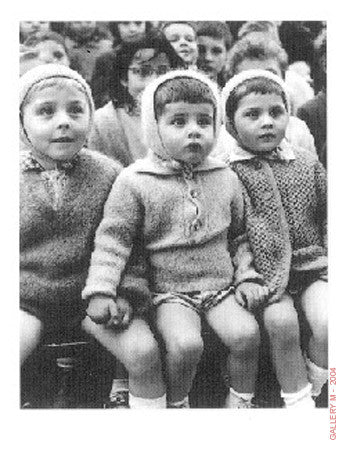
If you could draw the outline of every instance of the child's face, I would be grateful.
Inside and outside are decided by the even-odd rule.
[[[239,104],[234,116],[234,124],[237,135],[237,139],[244,148],[255,153],[269,152],[278,146],[284,137],[288,121],[288,114],[282,99],[280,95],[273,93],[264,94],[250,93],[242,98],[239,102]],[[230,132],[229,121],[226,125]]]
[[[63,46],[57,42],[53,40],[47,40],[39,43],[34,47],[34,51],[37,52],[37,57],[40,63],[50,63],[61,64],[69,66],[69,59]]]
[[[20,31],[25,39],[28,35],[35,32],[44,31],[48,31],[49,29],[49,22],[47,21],[21,21],[20,24]]]
[[[246,58],[237,65],[236,70],[236,74],[237,74],[245,70],[249,70],[256,69],[266,70],[271,72],[282,78],[282,74],[279,62],[274,58],[270,58],[262,60]]]
[[[198,46],[198,67],[202,70],[211,78],[215,78],[223,69],[226,65],[226,61],[227,55],[226,47],[223,39],[219,39],[208,36],[200,36],[197,38]]]
[[[93,33],[96,28],[96,22],[94,21],[73,21],[69,23],[68,27],[69,25],[70,30],[72,30],[77,34],[82,37],[86,38],[91,37]]]
[[[171,44],[176,52],[182,59],[182,60],[188,64],[196,64],[198,53],[196,37],[195,33],[193,29],[190,25],[181,23],[174,23],[169,25],[164,29],[164,33],[166,38]]]
[[[118,30],[121,40],[125,42],[134,42],[141,38],[145,33],[146,28],[145,23],[146,22],[140,21],[125,21],[123,22],[119,22],[118,26]]]
[[[176,160],[194,165],[201,164],[211,151],[214,143],[214,106],[208,103],[195,104],[184,102],[170,103],[165,105],[163,112],[158,121],[159,132],[166,151],[170,157]]]
[[[50,168],[55,167],[55,162],[60,161],[69,160],[80,151],[84,144],[89,130],[90,110],[87,101],[86,95],[78,89],[74,81],[44,87],[40,90],[39,85],[37,91],[32,93],[32,97],[24,107],[23,114],[23,124],[27,135],[32,145],[32,151],[38,161],[42,163],[45,168]]]
[[[137,99],[144,89],[152,80],[157,78],[160,74],[164,74],[170,70],[170,65],[168,57],[165,53],[160,53],[155,56],[155,50],[150,48],[146,49],[142,49],[136,52],[128,70],[128,79],[122,83],[127,87],[132,98]]]

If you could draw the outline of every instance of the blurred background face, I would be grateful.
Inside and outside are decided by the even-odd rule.
[[[29,34],[30,34],[34,32],[43,31],[48,31],[49,29],[49,22],[45,21],[21,21],[20,24],[20,31],[25,39]]]
[[[197,60],[198,52],[196,37],[195,32],[191,26],[187,24],[179,23],[173,23],[164,28],[164,34],[167,39],[173,47],[176,52],[182,59],[185,63],[190,64],[196,64]]]
[[[257,69],[266,70],[271,72],[282,78],[283,76],[279,63],[275,58],[271,58],[262,60],[258,59],[250,59],[246,58],[239,63],[235,69],[235,73],[237,74],[245,70]]]
[[[133,42],[139,39],[144,36],[146,29],[146,27],[145,22],[139,21],[129,21],[127,22],[119,22],[118,27],[119,34],[122,41],[127,42]]]
[[[128,69],[128,79],[123,81],[133,99],[137,99],[147,85],[154,79],[170,70],[170,63],[166,54],[164,53],[155,54],[157,50],[148,48],[146,49],[142,49],[136,52]]]
[[[219,39],[208,36],[198,36],[197,40],[198,46],[198,61],[197,63],[199,68],[207,74],[210,78],[215,78],[223,70],[226,65],[227,53],[225,44],[223,39]]]
[[[69,66],[69,59],[63,46],[57,42],[52,40],[47,40],[37,44],[34,49],[37,53],[38,60],[42,63],[50,63],[61,64]]]
[[[69,29],[72,30],[79,35],[84,37],[85,38],[86,38],[92,35],[96,27],[96,22],[94,21],[73,21],[68,23]]]

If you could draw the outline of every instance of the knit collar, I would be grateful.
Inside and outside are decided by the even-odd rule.
[[[31,171],[42,172],[47,171],[35,158],[31,151],[26,149],[21,151],[20,156],[20,162],[22,172]],[[77,153],[71,160],[65,161],[57,161],[56,170],[67,171],[72,170],[75,166],[79,160],[79,156]]]
[[[225,168],[228,166],[223,162],[208,156],[203,163],[195,167],[186,164],[182,164],[177,161],[169,160],[165,160],[161,158],[151,150],[150,150],[146,158],[137,160],[134,164],[136,167],[136,172],[145,173],[150,173],[160,175],[176,175],[179,173],[183,173],[189,179],[193,173],[206,172]]]
[[[240,147],[238,143],[234,146],[230,155],[227,159],[228,163],[245,160],[248,160],[256,158],[264,159],[275,160],[287,161],[296,159],[293,149],[292,145],[286,140],[288,139],[283,139],[278,147],[273,151],[268,154],[262,154],[260,155],[252,153]]]

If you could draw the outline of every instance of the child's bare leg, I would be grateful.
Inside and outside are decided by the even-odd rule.
[[[203,341],[201,335],[201,325],[200,318],[197,312],[183,305],[172,303],[165,303],[158,306],[156,312],[156,325],[158,330],[164,341],[166,353],[166,373],[168,384],[167,392],[170,405],[183,401],[187,397],[192,385],[193,380],[196,373],[198,363],[201,357],[203,350]]]
[[[133,320],[127,329],[118,331],[104,326],[95,324],[89,317],[85,318],[82,324],[84,330],[93,337],[125,366],[129,374],[129,386],[130,392],[133,396],[144,399],[154,399],[163,397],[165,393],[165,387],[162,376],[160,353],[158,345],[148,325],[144,320],[136,318]]]
[[[301,299],[301,305],[310,327],[312,334],[308,344],[306,362],[308,371],[308,375],[313,387],[313,395],[317,397],[320,393],[323,386],[328,378],[328,319],[327,296],[327,282],[319,280],[308,287],[303,293]]]
[[[42,330],[42,322],[36,317],[20,309],[20,360],[21,366],[25,361],[35,349],[40,341]]]
[[[328,367],[328,319],[327,296],[327,282],[320,280],[318,280],[308,287],[303,293],[301,299],[301,305],[311,329],[312,335],[309,342],[308,353],[310,359],[316,364],[321,367],[326,368]]]
[[[265,328],[268,333],[273,363],[278,381],[282,387],[283,394],[298,393],[305,389],[309,384],[304,360],[300,345],[300,334],[298,316],[293,304],[293,300],[288,294],[284,294],[280,302],[267,306],[264,310],[263,315]]]
[[[206,314],[207,321],[229,350],[228,366],[230,379],[232,388],[244,401],[249,400],[253,397],[258,369],[258,362],[260,339],[260,334],[259,327],[255,318],[251,313],[239,305],[235,300],[234,296],[229,296],[218,305],[209,310]]]

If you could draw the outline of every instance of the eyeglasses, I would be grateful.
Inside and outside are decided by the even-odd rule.
[[[155,68],[149,65],[142,65],[144,66],[136,67],[130,67],[127,69],[133,73],[133,74],[138,75],[143,78],[148,77],[154,74],[158,75],[162,75],[167,73],[171,69],[167,66],[162,65]]]

